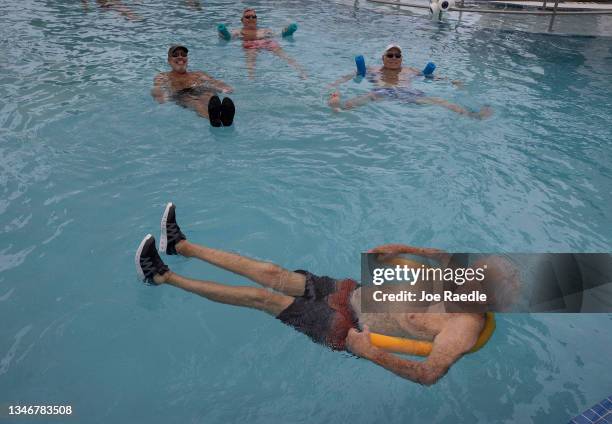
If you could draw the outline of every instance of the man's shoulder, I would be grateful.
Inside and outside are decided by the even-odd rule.
[[[210,77],[206,72],[197,70],[199,71],[193,71],[189,73],[189,76],[190,80],[196,80],[194,81],[201,80],[206,80],[210,79]]]
[[[481,313],[452,313],[454,314],[449,314],[447,324],[448,326],[456,328],[461,327],[465,329],[471,329],[480,332],[484,326],[486,319],[485,315]]]
[[[454,352],[457,354],[464,354],[474,347],[484,327],[485,323],[484,314],[458,313],[447,314],[447,320],[436,337],[434,342],[439,346],[445,346],[445,350]]]
[[[410,66],[405,66],[407,67],[402,67],[402,72],[400,73],[413,75],[421,72],[421,71],[414,67]]]

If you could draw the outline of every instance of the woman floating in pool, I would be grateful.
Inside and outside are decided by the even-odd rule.
[[[233,91],[232,87],[219,80],[214,79],[209,75],[201,71],[187,72],[188,60],[188,49],[180,44],[169,47],[168,54],[168,62],[173,71],[158,74],[154,80],[154,86],[151,93],[154,98],[160,103],[171,100],[184,107],[194,110],[201,116],[209,119],[212,126],[216,127],[232,125],[236,108],[230,97],[225,97],[222,102],[216,94],[220,92],[227,94]]]
[[[336,350],[347,350],[380,366],[402,377],[424,385],[431,385],[443,376],[454,363],[475,347],[485,326],[485,313],[419,313],[389,312],[367,313],[362,310],[361,296],[368,296],[366,289],[353,280],[317,276],[302,270],[292,272],[274,264],[260,261],[200,245],[187,240],[176,220],[176,208],[168,202],[161,219],[160,251],[168,254],[196,258],[250,279],[264,288],[226,285],[214,282],[191,279],[172,272],[159,256],[153,236],[149,234],[140,243],[135,256],[136,271],[141,279],[151,285],[171,285],[220,303],[256,309],[267,313],[308,336],[314,341]],[[378,333],[431,341],[431,351],[425,361],[416,361],[399,357],[377,347],[371,340],[369,328]],[[487,272],[483,287],[494,284],[512,286],[516,280],[514,267],[502,258],[492,257],[486,261]],[[446,254],[438,250],[400,245],[383,245],[369,251],[387,257],[406,253],[420,256],[444,258]],[[497,297],[491,306],[499,310],[496,304],[504,305],[505,299]]]
[[[218,26],[219,37],[229,41],[233,38],[240,38],[245,52],[249,78],[254,80],[256,59],[259,50],[268,50],[285,61],[299,72],[301,77],[305,79],[307,76],[303,68],[292,58],[285,53],[278,42],[273,38],[276,34],[273,30],[266,28],[257,28],[257,15],[254,9],[248,8],[243,11],[241,21],[243,25],[242,29],[238,30],[229,31],[226,26],[222,24]],[[291,24],[282,30],[281,35],[284,37],[292,35],[297,29],[297,24]]]
[[[423,71],[410,67],[402,67],[402,52],[400,46],[392,44],[387,46],[382,56],[383,66],[379,68],[367,68],[366,77],[378,86],[368,93],[348,100],[343,105],[338,90],[331,94],[328,104],[335,111],[351,109],[365,104],[369,102],[387,99],[393,99],[408,103],[421,104],[433,104],[447,108],[457,113],[479,119],[489,117],[492,113],[492,109],[486,105],[478,112],[470,111],[463,107],[438,97],[427,97],[424,92],[410,87],[411,80],[416,76],[423,76]],[[354,78],[356,74],[351,74],[343,77],[331,84],[331,87],[336,87],[340,84]]]

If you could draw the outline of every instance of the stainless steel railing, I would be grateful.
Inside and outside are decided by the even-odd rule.
[[[472,0],[470,3],[479,4],[490,4],[494,6],[490,8],[467,6],[462,2],[449,9],[449,11],[478,13],[483,14],[487,13],[492,14],[527,15],[552,16],[553,20],[556,15],[612,15],[612,9],[586,10],[558,10],[559,0],[555,0],[554,6],[552,10],[541,10],[546,8],[547,4],[547,0],[543,0],[541,8],[534,6],[530,6],[528,10],[511,10],[499,7],[501,3],[495,3],[489,0],[479,1]],[[369,2],[404,7],[429,9],[429,3],[420,3],[395,0],[366,0]],[[512,1],[519,2],[517,0]]]

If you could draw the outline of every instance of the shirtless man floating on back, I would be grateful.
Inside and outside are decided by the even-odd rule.
[[[366,77],[375,86],[367,93],[342,102],[339,91],[334,91],[330,96],[328,103],[331,108],[335,111],[347,110],[364,105],[370,102],[379,101],[387,99],[395,100],[403,103],[424,105],[428,104],[441,106],[459,114],[482,120],[492,115],[492,109],[486,106],[477,112],[469,110],[462,106],[450,102],[441,98],[428,96],[422,91],[411,87],[411,81],[416,77],[423,75],[422,71],[412,67],[402,66],[402,50],[398,44],[390,44],[385,49],[382,56],[382,67],[368,67]],[[331,89],[355,77],[355,73],[342,77],[330,85]],[[454,86],[461,83],[453,81]]]
[[[485,324],[485,316],[481,313],[362,313],[360,298],[363,289],[353,280],[317,276],[304,270],[289,271],[277,265],[196,244],[187,240],[177,223],[175,205],[168,203],[162,216],[161,225],[160,252],[196,258],[250,279],[263,287],[233,286],[187,278],[171,271],[160,258],[153,235],[147,235],[139,245],[135,258],[137,273],[144,282],[153,285],[171,285],[199,295],[216,302],[252,308],[266,312],[317,342],[336,350],[347,350],[360,357],[367,359],[399,376],[424,385],[431,385],[444,376],[451,366],[475,345]],[[423,361],[416,361],[391,354],[372,345],[369,335],[370,330],[383,334],[432,341],[432,353]],[[429,254],[441,251],[399,245],[384,245],[370,251],[390,255],[404,253]]]
[[[188,49],[181,45],[172,45],[168,51],[168,63],[172,70],[158,74],[154,80],[154,85],[151,93],[155,100],[161,103],[171,100],[182,106],[193,110],[201,116],[208,119],[213,127],[228,126],[232,125],[236,108],[230,97],[225,97],[222,102],[217,94],[222,93],[227,94],[233,91],[232,87],[202,71],[188,71]]]
[[[218,27],[220,37],[229,41],[234,38],[241,39],[245,53],[249,78],[253,79],[255,75],[255,67],[257,55],[260,50],[267,50],[285,61],[292,67],[297,70],[303,79],[307,78],[306,72],[294,59],[287,55],[280,45],[274,38],[278,33],[268,28],[262,28],[258,27],[258,17],[255,10],[251,8],[248,8],[243,11],[241,20],[243,28],[229,32],[223,24]],[[292,24],[282,29],[281,34],[283,37],[291,35],[297,28],[297,24]]]

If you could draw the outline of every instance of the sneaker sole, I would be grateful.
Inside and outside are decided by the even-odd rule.
[[[145,282],[145,277],[144,272],[141,267],[140,264],[140,258],[145,244],[152,236],[151,234],[147,234],[140,243],[135,255],[135,260],[136,270],[139,277],[141,281]]]
[[[167,227],[166,229],[168,215],[173,204],[171,201],[166,206],[164,213],[161,220],[161,230],[159,246],[159,250],[162,254],[167,252]]]

